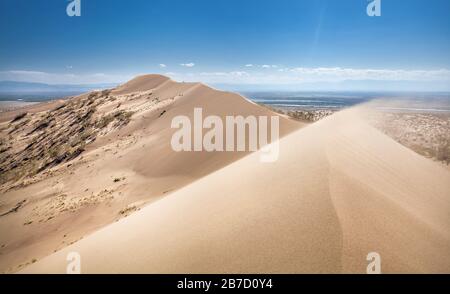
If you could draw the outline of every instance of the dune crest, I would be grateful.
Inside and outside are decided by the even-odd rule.
[[[355,108],[338,113],[280,139],[280,159],[272,164],[260,164],[256,152],[193,183],[150,205],[129,217],[98,231],[94,234],[26,268],[24,273],[65,273],[67,253],[80,252],[82,272],[87,273],[337,273],[365,273],[368,262],[366,256],[373,251],[381,255],[382,273],[450,273],[450,173],[439,165],[414,153],[372,127],[363,118],[364,109]]]

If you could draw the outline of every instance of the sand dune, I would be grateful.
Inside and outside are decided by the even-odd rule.
[[[145,91],[152,90],[158,87],[171,80],[168,77],[160,75],[152,74],[148,74],[150,75],[145,75],[139,76],[135,78],[120,86],[112,91],[116,94],[129,94],[135,92],[140,92]]]
[[[81,254],[81,270],[86,273],[365,273],[367,264],[366,257],[370,251],[381,254],[383,273],[450,273],[450,173],[438,164],[422,157],[399,144],[366,123],[364,108],[354,108],[336,114],[280,139],[280,160],[271,164],[260,163],[258,153],[251,154],[151,204],[127,218],[104,228],[78,242],[31,265],[22,271],[26,273],[64,273],[67,265],[66,257],[69,252],[75,251]],[[185,111],[202,99],[208,99],[210,90],[197,85],[192,91],[199,100],[189,100],[187,108],[173,111]],[[162,167],[162,162],[154,172],[145,169],[145,165],[138,167],[139,174],[157,176],[174,172]],[[134,154],[139,162],[144,158]],[[224,95],[232,101],[236,97]],[[227,106],[214,105],[219,108]]]
[[[178,83],[159,75],[145,75],[137,78],[113,90],[84,94],[65,102],[43,103],[27,109],[28,115],[14,123],[7,121],[1,125],[2,143],[9,144],[4,148],[2,144],[1,178],[10,172],[11,180],[1,183],[0,192],[0,271],[13,271],[52,253],[128,215],[150,203],[245,156],[249,152],[174,152],[170,145],[171,138],[175,130],[171,128],[172,118],[178,115],[193,116],[194,107],[202,107],[205,116],[214,114],[223,118],[227,115],[278,115],[263,107],[257,105],[236,94],[218,91],[201,84],[193,83]],[[304,125],[280,115],[280,135],[284,136]],[[27,177],[18,172],[30,173],[38,166],[43,170]],[[18,113],[5,113],[0,115],[0,122],[3,115],[11,121]],[[77,150],[85,150],[80,155]],[[48,158],[54,152],[54,157]]]

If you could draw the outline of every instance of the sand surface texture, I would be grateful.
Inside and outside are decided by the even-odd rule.
[[[383,273],[450,273],[450,172],[441,165],[423,157],[393,140],[366,122],[364,108],[358,107],[340,112],[299,130],[281,139],[279,161],[269,164],[260,163],[258,153],[251,154],[149,205],[130,216],[106,227],[76,243],[31,265],[22,271],[28,273],[65,273],[67,264],[66,257],[69,252],[78,252],[81,257],[81,271],[88,273],[365,273],[368,262],[365,257],[371,252],[380,253]]]

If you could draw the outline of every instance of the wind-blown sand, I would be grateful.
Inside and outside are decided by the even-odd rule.
[[[78,242],[27,267],[21,272],[30,273],[64,273],[67,265],[66,257],[69,252],[75,251],[81,254],[81,271],[85,273],[365,273],[367,265],[366,257],[369,252],[379,252],[382,262],[382,273],[450,273],[450,172],[440,165],[419,155],[396,142],[365,122],[365,108],[354,108],[340,112],[282,138],[280,142],[280,159],[272,164],[260,163],[258,153],[251,154],[151,204],[127,218],[104,228]]]

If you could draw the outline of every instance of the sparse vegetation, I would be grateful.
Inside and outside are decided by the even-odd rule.
[[[129,206],[119,211],[119,214],[123,216],[126,216],[139,209],[134,205],[130,206]]]
[[[449,164],[450,164],[450,137],[440,136],[438,140],[439,142],[436,149],[436,159],[443,162],[448,165]]]
[[[112,91],[112,89],[106,89],[101,92],[101,96],[105,96],[103,97],[109,96]]]
[[[114,127],[121,127],[128,124],[129,123],[134,112],[122,110],[118,110],[113,113],[111,113],[102,117],[96,124],[96,128],[102,129],[107,127],[111,124],[109,123],[115,122]]]
[[[58,111],[64,108],[66,105],[64,102],[63,104],[62,104],[51,111]]]
[[[450,132],[448,131],[450,127],[450,116],[427,113],[383,113],[373,119],[374,126],[381,130],[395,140],[419,154],[426,157],[439,161],[445,164],[450,164]]]
[[[27,114],[27,112],[22,112],[24,113],[21,113],[15,116],[11,122],[12,123],[16,122],[20,120],[26,116]]]
[[[15,205],[15,206],[6,212],[2,214],[0,214],[0,216],[3,216],[8,215],[8,214],[17,212],[26,202],[28,200],[23,200],[19,202]]]
[[[113,115],[105,115],[107,116],[103,116],[96,124],[95,127],[101,129],[106,128],[114,119]]]
[[[294,111],[289,111],[287,114],[291,117],[298,120],[306,122],[315,122],[333,114],[334,112],[330,110],[298,110]]]
[[[122,181],[126,179],[125,177],[120,177],[122,178],[114,178],[113,182],[114,180],[114,184],[115,183]]]
[[[130,122],[131,118],[134,113],[130,111],[128,111],[120,110],[114,114],[114,116],[119,122],[119,124],[120,126],[128,124]]]
[[[71,160],[83,153],[86,145],[96,140],[97,136],[106,134],[102,131],[108,128],[107,132],[123,127],[129,123],[134,112],[121,109],[101,116],[97,108],[104,102],[117,100],[117,97],[110,96],[111,90],[98,91],[85,96],[72,99],[47,112],[35,113],[30,114],[25,112],[19,114],[1,131],[0,152],[0,184],[10,181],[18,181],[26,177],[33,176],[47,169]],[[21,138],[21,148],[12,148],[17,138]],[[121,100],[117,105],[121,106]]]

